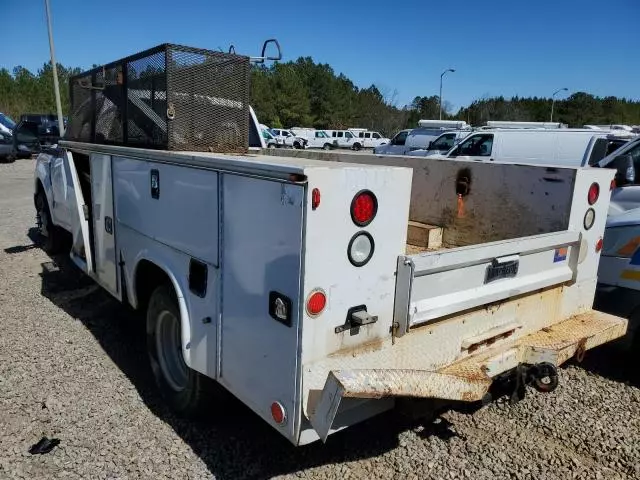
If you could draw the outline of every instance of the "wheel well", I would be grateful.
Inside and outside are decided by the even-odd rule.
[[[145,310],[150,297],[154,290],[160,285],[166,283],[173,288],[170,278],[165,271],[153,263],[147,260],[141,260],[136,268],[134,285],[137,301],[137,310]]]

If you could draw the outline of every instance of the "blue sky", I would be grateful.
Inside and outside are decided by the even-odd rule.
[[[456,72],[445,77],[443,97],[457,108],[485,95],[549,96],[557,88],[568,87],[570,92],[585,91],[601,96],[612,95],[640,100],[640,0],[510,0],[404,1],[396,3],[376,0],[341,2],[326,0],[319,2],[289,1],[151,0],[51,0],[57,61],[68,66],[89,67],[93,64],[102,64],[164,42],[214,49],[234,44],[238,53],[256,55],[264,39],[275,36],[281,43],[285,60],[294,60],[300,56],[311,56],[316,61],[327,63],[362,87],[375,83],[385,93],[394,97],[399,106],[408,103],[417,95],[438,95],[440,72],[455,67]],[[4,41],[0,53],[0,67],[12,68],[19,64],[35,72],[49,57],[43,0],[0,0],[0,21]]]

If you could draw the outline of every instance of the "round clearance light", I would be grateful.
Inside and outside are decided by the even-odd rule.
[[[286,412],[283,406],[278,402],[273,402],[270,407],[273,420],[279,425],[283,425],[286,421]]]
[[[597,183],[592,183],[588,191],[588,201],[589,205],[591,205],[595,204],[599,197],[600,189],[599,184]]]
[[[370,190],[362,190],[356,194],[351,203],[351,216],[354,223],[360,227],[364,227],[372,222],[377,212],[378,205],[376,196]]]
[[[595,220],[595,211],[593,208],[589,208],[585,214],[584,219],[583,225],[585,230],[589,230],[593,225]]]
[[[326,296],[323,290],[317,289],[312,291],[307,300],[306,307],[307,312],[310,316],[314,317],[319,315],[324,309],[326,305]]]
[[[351,264],[359,268],[369,262],[374,252],[375,245],[372,236],[367,232],[362,231],[355,234],[351,239],[348,245],[348,257]]]

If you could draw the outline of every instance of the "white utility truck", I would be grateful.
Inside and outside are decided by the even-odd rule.
[[[117,299],[146,313],[148,352],[156,382],[168,403],[181,415],[212,408],[216,400],[205,395],[214,379],[297,446],[313,442],[390,408],[402,397],[480,403],[507,389],[514,399],[521,398],[527,383],[546,393],[558,386],[557,365],[625,334],[626,320],[591,309],[613,170],[433,160],[426,170],[420,158],[272,149],[256,155],[248,150],[247,138],[260,137],[257,122],[247,111],[248,87],[236,79],[248,78],[249,57],[164,45],[74,77],[70,80],[72,111],[68,130],[58,149],[38,156],[33,187],[40,228],[48,249],[64,248],[64,237],[71,236],[70,256],[78,266]],[[150,58],[160,59],[152,71],[145,70]]]

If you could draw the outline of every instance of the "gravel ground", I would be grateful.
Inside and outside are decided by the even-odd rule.
[[[436,479],[567,478],[640,479],[640,378],[620,351],[607,347],[589,354],[584,364],[568,366],[560,372],[560,387],[549,396],[532,392],[515,407],[500,401],[471,415],[450,411],[434,422],[410,421],[393,412],[378,417],[330,438],[327,445],[315,444],[295,449],[246,408],[233,401],[221,414],[198,424],[177,419],[163,405],[154,388],[143,345],[143,328],[137,317],[75,271],[64,257],[50,258],[32,244],[34,217],[31,195],[33,160],[0,165],[0,478],[219,478],[383,478]],[[30,455],[27,449],[44,435],[61,439],[60,445],[47,455]]]

